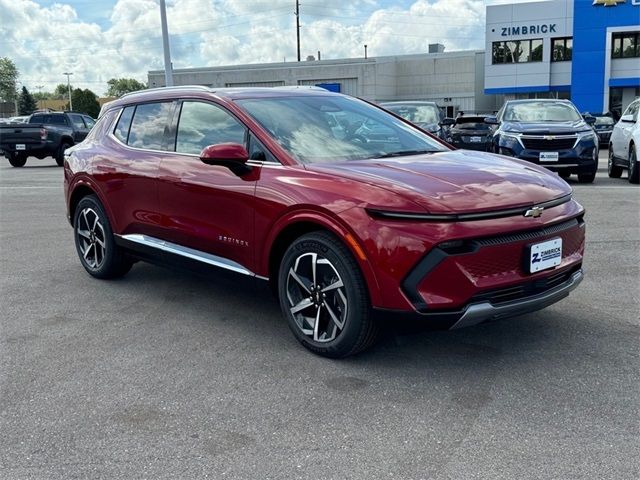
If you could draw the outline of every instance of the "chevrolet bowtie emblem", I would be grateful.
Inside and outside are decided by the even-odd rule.
[[[551,135],[548,135],[544,136],[544,139],[547,140],[554,140],[555,138],[555,136]]]
[[[592,5],[616,6],[619,3],[623,3],[626,1],[624,0],[594,0]]]
[[[523,215],[526,217],[530,217],[535,218],[539,217],[543,214],[544,207],[533,207],[525,212]]]

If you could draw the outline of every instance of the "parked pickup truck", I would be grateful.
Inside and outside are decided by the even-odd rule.
[[[9,161],[13,167],[23,167],[30,155],[42,159],[49,156],[54,157],[58,165],[62,167],[64,160],[64,151],[75,144],[81,142],[87,135],[95,123],[92,118],[84,114],[72,112],[52,112],[50,113],[36,113],[30,116],[26,123],[16,123],[0,124],[0,150]]]

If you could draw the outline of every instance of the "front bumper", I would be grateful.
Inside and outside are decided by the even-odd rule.
[[[474,325],[489,320],[516,316],[539,310],[551,305],[568,296],[570,292],[580,284],[584,277],[582,268],[575,272],[562,284],[545,292],[532,296],[495,305],[489,301],[470,304],[464,310],[464,312],[456,323],[451,326],[451,330]]]
[[[554,287],[539,293],[509,301],[499,302],[488,300],[473,301],[460,310],[454,311],[424,313],[387,310],[378,308],[374,309],[374,314],[379,321],[388,321],[400,319],[419,322],[421,326],[436,330],[452,330],[471,326],[490,321],[508,318],[526,314],[545,308],[567,297],[582,281],[584,277],[582,269],[578,269],[566,274],[562,282]]]

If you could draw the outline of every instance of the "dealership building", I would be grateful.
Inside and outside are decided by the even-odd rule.
[[[176,85],[197,84],[218,87],[313,85],[375,101],[410,100],[432,100],[445,109],[448,115],[455,115],[459,110],[488,112],[497,110],[505,99],[526,98],[570,98],[580,110],[594,113],[623,110],[635,97],[640,96],[640,0],[549,0],[543,1],[488,6],[486,13],[485,50],[446,52],[442,44],[429,44],[424,54],[325,60],[307,57],[307,61],[182,69],[173,70],[173,78]],[[149,71],[149,87],[164,85],[164,71]]]

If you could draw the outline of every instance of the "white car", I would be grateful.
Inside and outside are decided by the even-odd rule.
[[[610,140],[609,147],[608,172],[609,177],[614,178],[620,178],[623,169],[628,169],[628,179],[630,183],[636,184],[640,183],[640,169],[638,163],[638,153],[640,150],[640,98],[637,98],[629,105],[620,119],[613,129]]]

